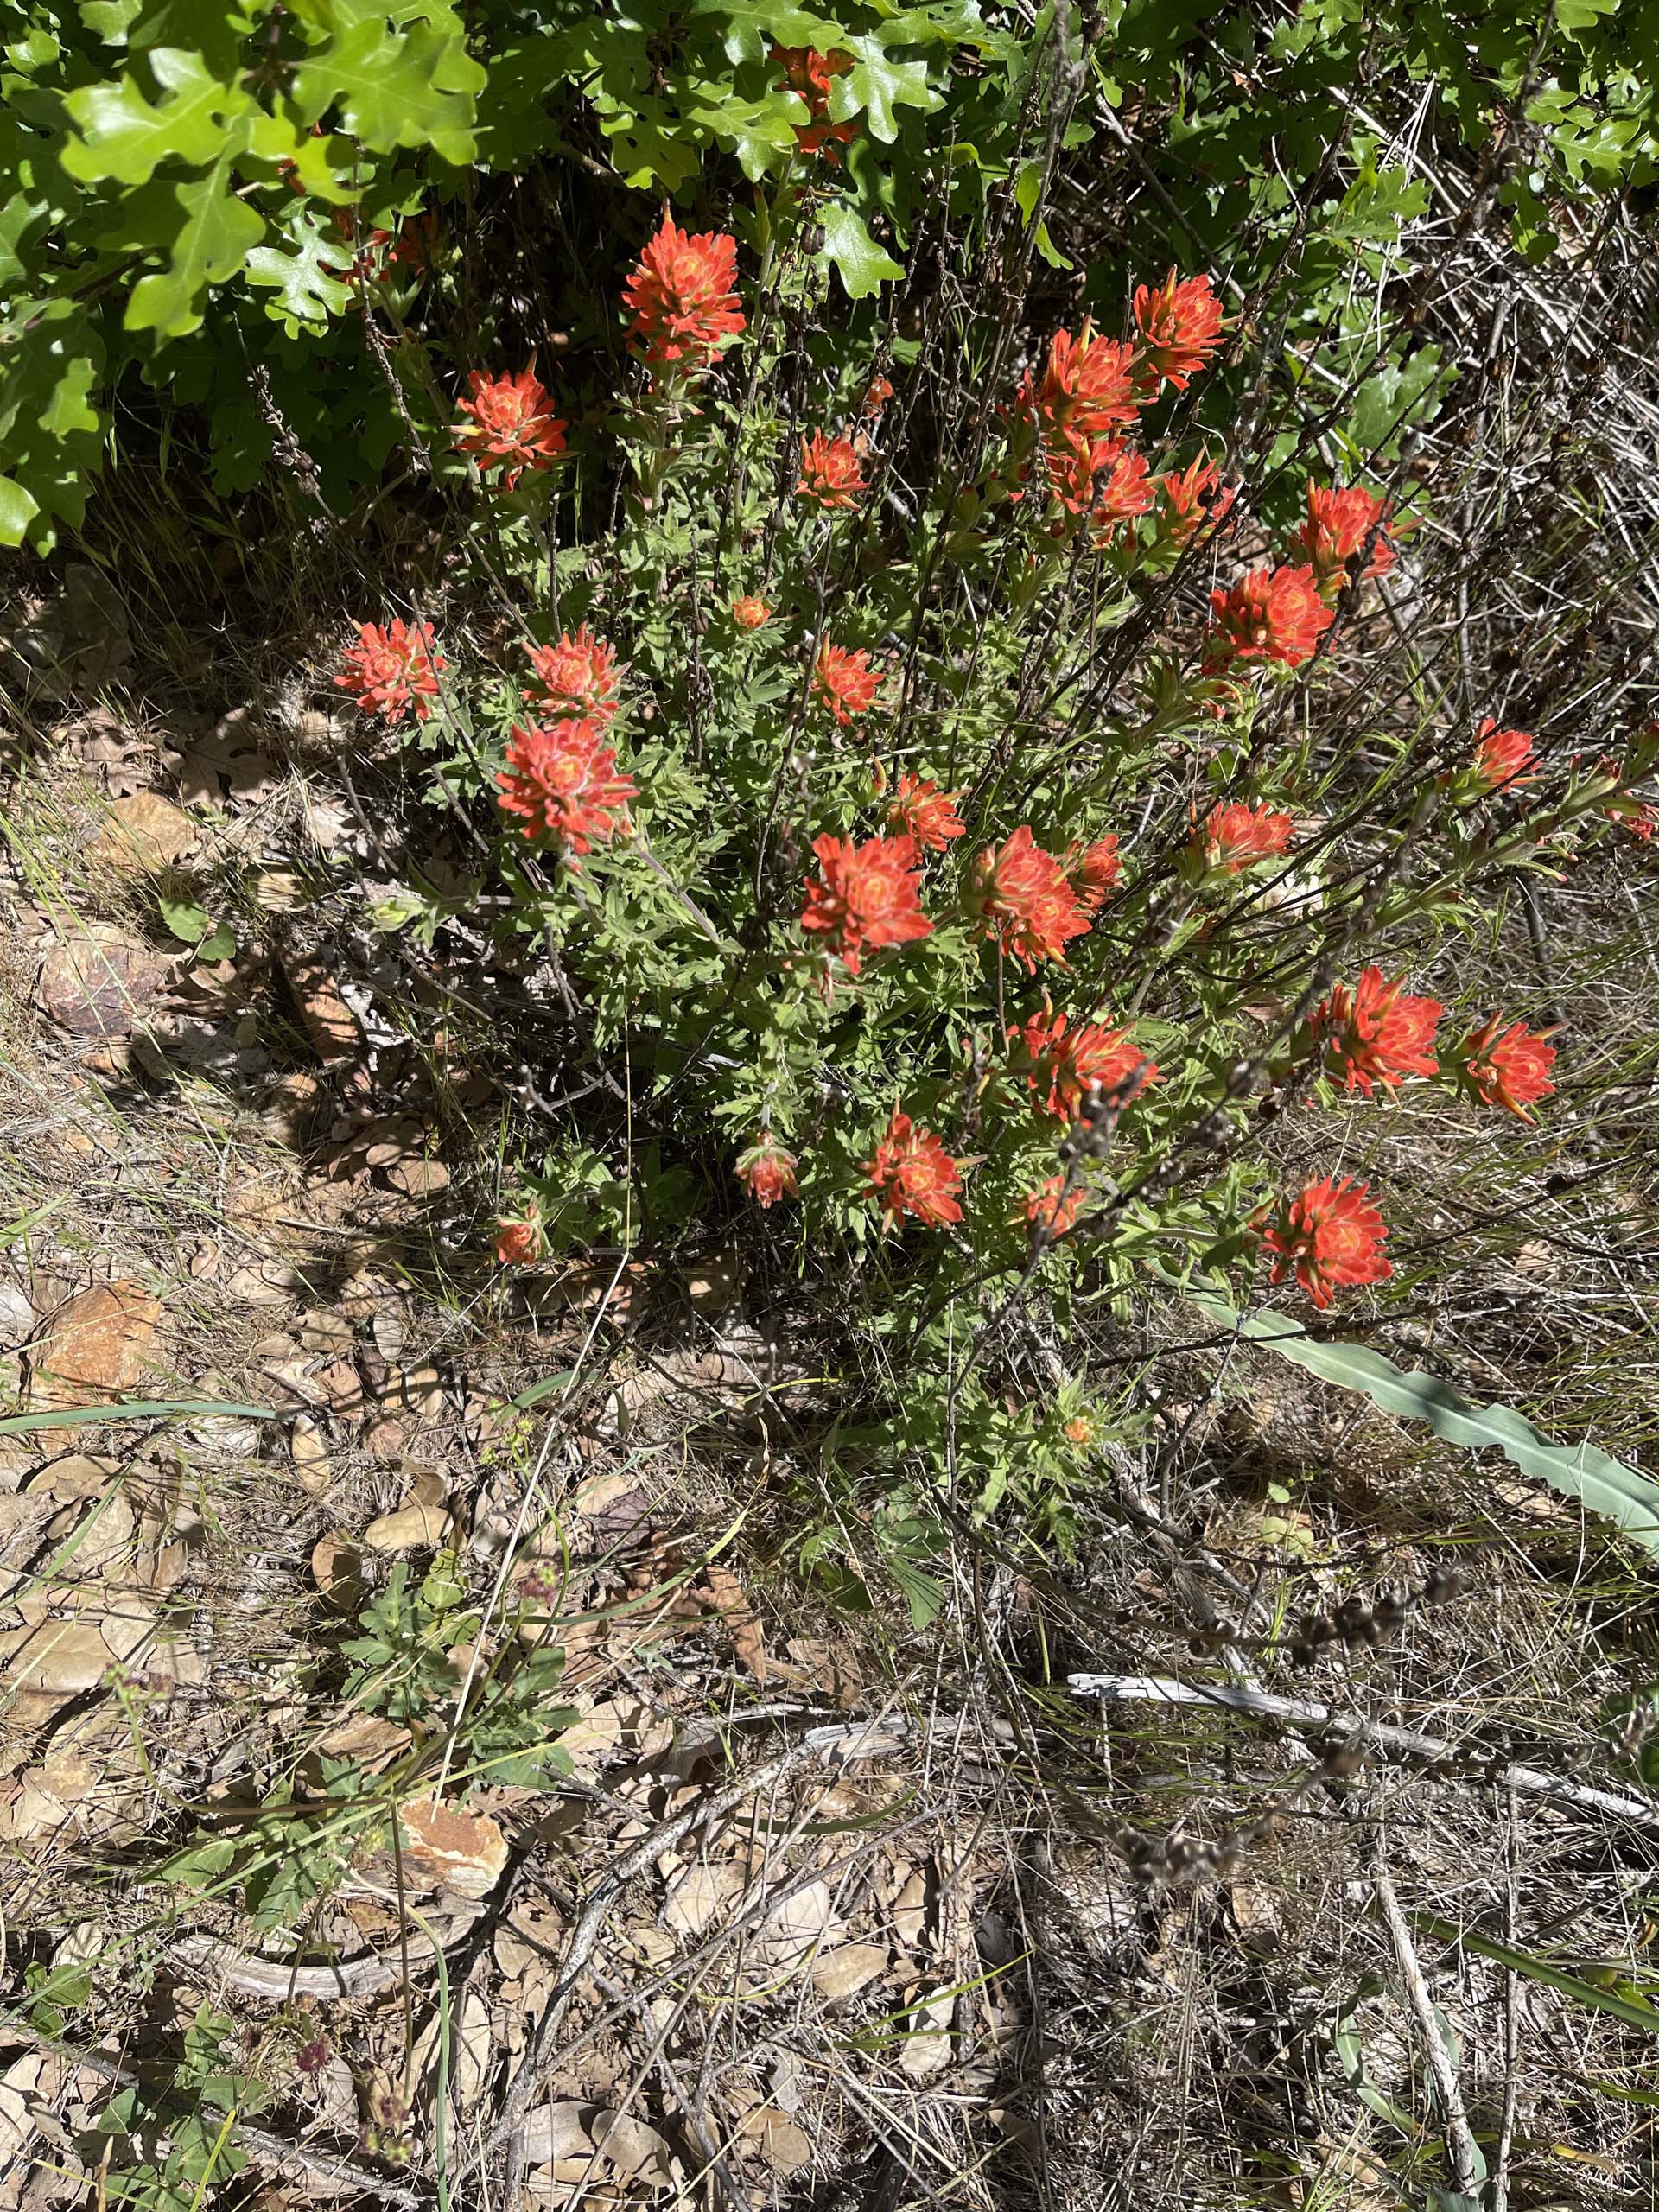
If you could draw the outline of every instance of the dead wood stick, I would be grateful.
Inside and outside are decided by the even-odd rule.
[[[1379,1841],[1373,1856],[1371,1872],[1374,1891],[1393,1946],[1440,2104],[1446,2149],[1456,2190],[1471,2204],[1478,2202],[1480,2165],[1454,2065],[1414,1948],[1411,1934],[1390,1879]]]
[[[1490,1780],[1516,1791],[1659,1830],[1659,1804],[1577,1783],[1524,1764],[1500,1762],[1488,1753],[1403,1727],[1341,1713],[1325,1707],[1236,1685],[1192,1685],[1169,1678],[1077,1674],[1067,1677],[1068,1687],[1078,1694],[1120,1701],[1218,1707],[1283,1724],[1300,1732],[1353,1734],[1378,1749],[1431,1764],[1459,1764],[1474,1759],[1491,1765]]]

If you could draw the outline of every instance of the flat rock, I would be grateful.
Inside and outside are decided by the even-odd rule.
[[[401,1863],[404,1881],[414,1890],[447,1890],[466,1897],[482,1899],[492,1891],[505,1870],[508,1854],[505,1837],[495,1821],[423,1797],[400,1807],[397,1817],[401,1838]]]
[[[168,964],[162,957],[111,923],[95,922],[74,926],[47,948],[35,987],[36,999],[45,1012],[73,1035],[84,1038],[124,1039],[130,1035],[156,998]]]
[[[443,1541],[449,1527],[449,1514],[440,1506],[416,1502],[377,1518],[365,1531],[363,1541],[371,1550],[393,1552],[440,1545]]]
[[[157,793],[142,789],[114,801],[102,826],[87,847],[87,858],[122,875],[156,873],[175,864],[200,843],[200,830],[189,816]]]
[[[73,1297],[55,1310],[27,1349],[30,1374],[29,1404],[34,1410],[79,1408],[104,1402],[131,1389],[147,1371],[163,1308],[137,1283],[124,1281],[93,1287]]]

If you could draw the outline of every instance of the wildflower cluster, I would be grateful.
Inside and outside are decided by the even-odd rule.
[[[789,404],[739,405],[788,340],[741,294],[736,238],[663,220],[623,289],[616,319],[634,360],[626,408],[601,434],[621,455],[626,521],[599,559],[570,525],[587,513],[566,470],[568,425],[533,371],[472,378],[455,440],[550,619],[463,690],[449,776],[487,795],[499,827],[505,935],[523,932],[533,986],[564,1021],[569,1127],[494,1227],[496,1262],[518,1270],[583,1240],[612,1243],[717,1211],[829,1262],[849,1307],[868,1294],[852,1258],[861,1242],[918,1403],[962,1351],[938,1334],[951,1296],[1126,1294],[1144,1270],[1236,1269],[1318,1307],[1391,1281],[1399,1188],[1351,1171],[1367,1123],[1422,1087],[1491,1132],[1548,1110],[1564,1047],[1517,1007],[1473,1002],[1428,926],[1487,872],[1571,855],[1604,829],[1646,832],[1648,752],[1552,761],[1538,739],[1489,715],[1422,736],[1427,766],[1375,804],[1376,766],[1325,765],[1289,718],[1392,589],[1417,543],[1382,488],[1294,478],[1274,496],[1178,442],[1193,392],[1228,340],[1220,298],[1205,276],[1137,287],[1122,336],[1086,323],[1048,336],[931,490],[883,498],[895,396],[886,355],[794,379]],[[445,723],[457,683],[429,623],[364,625],[337,681],[386,723]],[[796,194],[853,138],[831,112],[842,58],[778,48],[772,60],[803,102]],[[1054,1452],[1078,1451],[1097,1417],[1069,1402],[1046,1428]],[[1286,1166],[1271,1165],[1256,1133],[1271,1121]]]

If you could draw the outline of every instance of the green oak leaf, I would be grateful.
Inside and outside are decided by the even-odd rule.
[[[147,182],[161,162],[175,159],[196,166],[214,160],[226,142],[232,123],[252,105],[245,92],[212,74],[198,52],[160,47],[149,56],[150,70],[168,97],[152,105],[130,73],[113,81],[86,86],[68,94],[64,104],[79,135],[65,144],[61,156],[65,170],[84,182],[110,180],[132,186]]]
[[[825,240],[820,257],[834,264],[848,297],[855,300],[870,296],[884,283],[903,277],[905,269],[873,238],[860,213],[845,200],[826,203],[819,212]]]
[[[872,37],[856,36],[842,41],[842,49],[855,55],[854,69],[834,79],[829,109],[833,120],[844,121],[862,115],[873,137],[887,144],[898,137],[897,108],[908,105],[928,112],[942,105],[941,96],[928,86],[926,65],[920,61],[894,61],[883,45]]]
[[[304,218],[292,252],[272,245],[258,245],[245,257],[248,283],[276,293],[264,302],[267,315],[282,324],[290,338],[298,336],[302,327],[315,331],[325,328],[332,318],[348,310],[353,294],[339,275],[352,267],[352,246],[314,219]]]
[[[235,196],[231,186],[231,157],[227,149],[202,178],[176,187],[174,194],[185,218],[172,241],[168,267],[140,278],[129,300],[124,323],[130,330],[154,329],[162,340],[188,333],[201,324],[203,298],[208,287],[233,275],[265,234],[264,217]]]
[[[296,107],[308,123],[337,104],[346,130],[372,151],[385,152],[399,146],[429,148],[456,167],[470,163],[475,153],[474,97],[486,82],[486,72],[467,54],[461,35],[419,25],[398,32],[389,29],[383,15],[356,22],[301,67],[294,84]]]

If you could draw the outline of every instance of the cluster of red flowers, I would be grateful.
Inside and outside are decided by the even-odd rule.
[[[1172,536],[1191,535],[1199,502],[1216,480],[1206,462],[1195,463],[1179,478],[1153,479],[1143,456],[1124,436],[1164,385],[1183,391],[1221,344],[1221,308],[1206,275],[1179,280],[1173,270],[1161,287],[1138,287],[1134,297],[1135,340],[1103,339],[1087,322],[1077,334],[1063,329],[1053,334],[1042,370],[1027,369],[1015,401],[1015,417],[1033,426],[1049,489],[1068,513],[1088,517],[1097,543],[1109,543],[1118,526],[1151,512],[1160,488],[1165,488],[1178,521]]]
[[[583,855],[628,829],[627,802],[638,795],[638,786],[626,772],[618,772],[616,753],[594,720],[569,718],[513,726],[505,751],[505,765],[498,777],[498,800],[502,811],[523,818],[525,838],[545,836],[557,840],[569,855]]]
[[[753,594],[740,594],[733,599],[731,609],[733,619],[741,630],[752,631],[763,626],[770,619],[772,609],[763,599]]]
[[[813,849],[821,868],[818,880],[809,883],[800,924],[804,930],[824,936],[827,950],[842,959],[852,976],[859,975],[863,950],[925,938],[933,927],[920,908],[918,844],[910,836],[877,836],[859,843],[826,835],[814,840]]]
[[[832,511],[852,506],[868,485],[861,472],[860,455],[847,437],[827,438],[821,433],[803,439],[800,476],[796,487],[798,493],[810,499],[825,510]]]
[[[1307,516],[1298,538],[1323,594],[1333,598],[1350,573],[1350,563],[1370,550],[1365,564],[1357,573],[1366,579],[1382,575],[1393,566],[1395,556],[1387,526],[1391,511],[1387,502],[1358,486],[1320,488],[1311,479],[1306,486]]]
[[[1057,1172],[1026,1197],[1022,1208],[1027,1223],[1056,1241],[1064,1236],[1074,1227],[1090,1194],[1086,1185],[1075,1181],[1068,1190],[1066,1174]]]
[[[1554,1090],[1549,1077],[1556,1054],[1545,1033],[1531,1033],[1518,1020],[1504,1031],[1503,1014],[1497,1012],[1452,1049],[1448,1056],[1455,1075],[1484,1103],[1498,1105],[1522,1120],[1532,1120],[1527,1108]]]
[[[1265,568],[1251,572],[1229,591],[1215,590],[1211,595],[1211,630],[1205,646],[1205,664],[1209,671],[1223,670],[1236,661],[1268,660],[1293,669],[1308,660],[1336,617],[1323,598],[1312,565],[1281,565],[1270,571]]]
[[[837,53],[826,54],[810,48],[789,48],[773,45],[770,60],[780,70],[783,87],[802,99],[811,118],[808,124],[794,126],[798,148],[805,154],[823,153],[831,163],[839,163],[836,146],[849,143],[858,132],[855,120],[831,123],[829,119],[830,92],[835,79],[849,72],[855,66],[852,56]]]
[[[1293,817],[1263,804],[1255,806],[1236,802],[1218,804],[1212,809],[1194,843],[1205,868],[1234,875],[1262,860],[1281,856],[1288,849],[1295,829]]]
[[[498,1263],[504,1266],[521,1264],[540,1256],[547,1243],[538,1204],[533,1199],[528,1201],[517,1216],[503,1218],[498,1223],[493,1242],[493,1254]]]
[[[869,1195],[881,1202],[886,1226],[893,1227],[906,1213],[931,1226],[946,1226],[963,1218],[957,1198],[962,1185],[959,1166],[933,1132],[913,1126],[910,1116],[895,1106],[887,1131],[864,1169],[869,1179]]]
[[[1499,728],[1492,718],[1487,717],[1478,726],[1471,772],[1480,790],[1490,794],[1516,788],[1535,781],[1536,753],[1533,738],[1522,731]]]
[[[681,232],[666,213],[624,287],[624,301],[632,315],[629,337],[649,366],[691,373],[708,368],[728,340],[742,334],[746,325],[736,292],[736,240],[730,234],[714,232],[694,235]]]
[[[999,847],[981,856],[975,871],[976,897],[989,932],[1005,953],[1019,960],[1033,974],[1039,960],[1052,960],[1064,966],[1065,944],[1088,931],[1091,924],[1070,878],[1065,863],[1036,846],[1029,825],[1021,825]]]
[[[1370,1186],[1351,1179],[1325,1179],[1309,1182],[1293,1199],[1282,1200],[1262,1228],[1263,1244],[1274,1255],[1270,1280],[1276,1284],[1291,1274],[1320,1311],[1329,1307],[1336,1288],[1388,1281],[1393,1269],[1381,1250],[1388,1232],[1379,1211],[1370,1202]]]
[[[1166,472],[1155,480],[1162,503],[1162,529],[1169,542],[1179,548],[1187,543],[1206,520],[1217,524],[1235,503],[1236,491],[1224,486],[1221,472],[1207,455],[1199,455],[1179,472]]]
[[[797,1192],[797,1156],[778,1144],[768,1130],[759,1131],[750,1147],[737,1159],[735,1173],[761,1209],[768,1210],[779,1197]]]
[[[551,645],[531,646],[528,655],[538,688],[534,701],[552,719],[588,719],[602,728],[608,727],[616,715],[620,674],[615,648],[593,634],[585,622],[574,635],[564,633]]]
[[[1438,1065],[1432,1049],[1444,1008],[1439,1001],[1406,994],[1404,976],[1386,982],[1379,966],[1368,966],[1351,989],[1338,984],[1314,1013],[1313,1026],[1315,1039],[1325,1042],[1330,1073],[1343,1079],[1346,1090],[1370,1096],[1377,1084],[1392,1090],[1407,1075],[1433,1076]]]
[[[853,716],[865,714],[874,704],[881,680],[881,670],[871,666],[868,652],[862,650],[843,650],[825,640],[820,650],[813,669],[813,691],[817,702],[830,711],[838,724],[846,726]]]
[[[1058,1119],[1075,1122],[1084,1094],[1125,1090],[1125,1102],[1160,1079],[1160,1069],[1146,1058],[1132,1040],[1132,1033],[1089,1022],[1072,1027],[1065,1013],[1056,1014],[1046,999],[1040,1011],[1032,1014],[1009,1040],[1029,1090],[1037,1095],[1039,1110]]]
[[[1063,861],[1067,880],[1081,910],[1092,918],[1102,909],[1109,894],[1120,880],[1121,870],[1117,836],[1109,834],[1086,846],[1075,843],[1068,848]]]
[[[353,694],[361,707],[395,725],[412,708],[417,720],[425,721],[430,714],[430,701],[439,691],[438,677],[447,663],[435,648],[435,629],[429,622],[408,625],[397,619],[384,628],[367,622],[358,625],[359,643],[346,651],[344,671],[334,678],[337,686]]]
[[[906,772],[901,775],[888,806],[887,817],[889,830],[912,837],[920,848],[941,852],[955,839],[965,834],[965,827],[954,810],[959,792],[942,792],[934,783]]]
[[[476,456],[483,466],[507,464],[502,483],[510,493],[526,469],[535,471],[548,468],[565,452],[567,422],[553,414],[549,396],[531,365],[516,376],[490,377],[476,371],[470,377],[470,397],[459,402],[462,413],[471,420],[456,426],[458,448]]]

